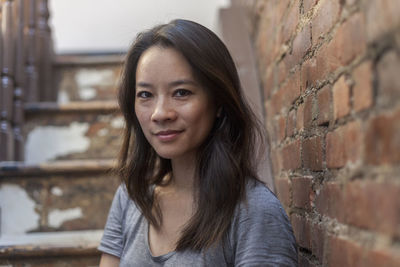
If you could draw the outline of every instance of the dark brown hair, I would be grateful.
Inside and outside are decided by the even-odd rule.
[[[256,171],[257,161],[255,157],[258,151],[255,147],[256,140],[262,140],[262,133],[260,125],[243,97],[240,82],[235,65],[226,47],[214,33],[205,27],[194,22],[180,19],[158,26],[139,34],[130,49],[126,58],[119,90],[119,104],[125,119],[126,124],[119,162],[119,173],[125,184],[129,194],[148,221],[157,228],[161,225],[162,214],[153,196],[153,189],[155,185],[161,186],[165,184],[165,177],[172,172],[170,160],[159,157],[145,138],[134,111],[137,64],[142,53],[152,46],[172,47],[181,53],[189,63],[197,80],[210,94],[220,112],[209,135],[200,148],[197,156],[196,179],[196,209],[194,214],[186,225],[176,246],[176,250],[192,249],[200,250],[222,241],[230,226],[237,204],[245,198],[246,185],[248,180],[257,180]]]

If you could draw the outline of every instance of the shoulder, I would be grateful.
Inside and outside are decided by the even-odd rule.
[[[297,248],[291,225],[284,209],[274,193],[260,182],[254,181],[250,181],[246,188],[246,198],[238,205],[232,222],[229,240],[233,254],[235,266],[296,266],[297,256]]]
[[[115,194],[114,199],[118,201],[122,204],[122,203],[126,204],[126,202],[128,202],[130,198],[125,185],[123,184],[121,184],[117,189]]]
[[[233,230],[240,231],[244,229],[253,227],[262,228],[267,228],[268,231],[276,227],[275,226],[287,228],[289,233],[291,230],[291,226],[288,217],[279,200],[272,191],[259,181],[252,180],[247,183],[245,198],[240,202],[236,208],[232,223]]]
[[[134,202],[130,197],[126,187],[123,183],[117,189],[115,194],[114,197],[110,211],[110,215],[111,213],[120,217],[122,222],[126,217],[126,216],[131,217],[133,216],[136,217],[141,214],[139,210]]]
[[[277,215],[286,215],[286,214],[280,202],[274,193],[267,187],[259,181],[252,180],[247,183],[246,189],[246,193],[245,198],[239,205],[239,213],[252,214],[260,215],[264,214]]]

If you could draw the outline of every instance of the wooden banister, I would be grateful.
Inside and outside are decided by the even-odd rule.
[[[15,77],[14,99],[13,106],[13,120],[14,154],[14,160],[20,161],[24,159],[24,143],[22,130],[24,122],[24,108],[23,104],[25,83],[25,69],[24,71],[26,56],[24,43],[25,43],[24,33],[25,15],[25,6],[22,0],[16,0],[16,11],[15,24],[16,40]]]
[[[28,102],[47,101],[54,101],[56,94],[52,89],[51,74],[53,55],[53,49],[50,28],[48,24],[49,13],[48,6],[48,0],[0,0],[1,19],[0,36],[0,68],[1,72],[0,93],[0,161],[19,160],[23,160],[24,143],[22,131],[24,123],[24,103]]]

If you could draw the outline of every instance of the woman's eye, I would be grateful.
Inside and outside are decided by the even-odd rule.
[[[138,92],[136,96],[139,98],[149,98],[153,95],[149,92],[147,91],[142,91]]]
[[[184,89],[179,89],[175,91],[174,94],[175,96],[179,97],[183,97],[191,95],[192,93],[191,91]]]

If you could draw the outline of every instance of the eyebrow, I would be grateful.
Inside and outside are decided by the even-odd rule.
[[[187,84],[197,86],[198,84],[198,83],[192,80],[188,79],[181,79],[173,81],[169,83],[168,82],[168,87],[175,87],[181,85],[185,85]],[[144,82],[139,81],[141,82],[136,83],[136,87],[151,88],[155,87],[150,83]]]

